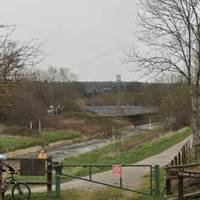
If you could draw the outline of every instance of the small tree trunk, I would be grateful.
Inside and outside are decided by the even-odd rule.
[[[30,130],[34,129],[33,128],[33,124],[31,120],[30,122]]]
[[[196,159],[200,157],[200,98],[198,90],[198,88],[196,88],[195,92],[193,91],[191,96],[192,112],[191,121],[191,125],[193,133],[193,147]]]
[[[38,132],[41,133],[42,132],[41,121],[39,119],[38,126]]]

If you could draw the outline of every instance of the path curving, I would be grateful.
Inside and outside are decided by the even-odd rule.
[[[166,166],[181,149],[182,147],[186,142],[186,141],[191,140],[192,142],[192,136],[190,136],[186,138],[186,139],[179,143],[160,153],[156,155],[147,158],[138,162],[134,163],[134,165],[160,165],[161,167]],[[135,189],[136,189],[141,186],[142,183],[143,185],[143,176],[150,171],[149,170],[149,169],[139,167],[141,168],[127,168],[123,169],[123,173],[124,185],[122,185],[128,188]],[[80,180],[74,180],[61,184],[61,188],[62,190],[73,189],[80,189],[84,190],[97,189],[95,190],[100,189],[105,186]],[[111,170],[108,171],[95,174],[92,176],[93,180],[98,181],[104,182],[110,184],[115,184],[119,183],[119,178],[114,177]],[[46,187],[35,187],[37,188],[32,188],[32,192],[42,192],[46,191]],[[83,178],[88,178],[88,176],[87,176]],[[55,189],[55,186],[53,186],[53,189]]]

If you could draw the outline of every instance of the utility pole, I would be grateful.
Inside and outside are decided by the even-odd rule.
[[[121,103],[120,94],[120,88],[121,78],[121,74],[117,74],[116,76],[117,90],[117,99],[115,107],[115,111],[116,117],[119,117],[120,115],[120,109],[121,111],[120,107]],[[116,129],[115,124],[112,131],[112,134],[113,142],[115,142],[116,134]]]
[[[117,102],[117,108],[119,114],[120,112],[121,101],[120,92],[120,88],[121,78],[121,74],[117,74],[116,76],[117,86],[118,97]]]

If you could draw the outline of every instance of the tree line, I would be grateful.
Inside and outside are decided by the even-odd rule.
[[[0,45],[0,120],[3,122],[25,125],[29,121],[39,120],[46,111],[50,105],[54,107],[59,112],[72,109],[79,109],[82,105],[81,99],[82,89],[81,85],[77,81],[77,77],[66,68],[59,68],[54,66],[50,66],[45,70],[38,69],[38,66],[44,58],[44,53],[42,50],[42,44],[38,44],[33,40],[25,42],[16,41],[12,39],[12,33],[16,30],[3,25],[1,26]]]
[[[152,73],[156,75],[166,72],[173,73],[177,73],[183,76],[185,80],[191,101],[192,112],[191,113],[191,124],[193,132],[193,145],[196,157],[200,157],[200,81],[200,0],[139,0],[138,17],[138,29],[137,38],[142,44],[142,51],[135,47],[133,50],[128,56],[128,62],[132,62],[136,68],[146,74]]]
[[[53,66],[49,66],[44,70],[39,69],[37,66],[44,58],[41,44],[37,44],[32,40],[28,42],[20,42],[10,39],[14,30],[7,30],[4,26],[5,32],[0,38],[0,121],[12,124],[27,125],[31,121],[37,121],[47,114],[49,107],[53,106],[57,114],[59,113],[73,111],[81,111],[87,105],[131,105],[154,106],[158,106],[160,110],[159,116],[166,129],[172,128],[176,129],[188,124],[191,116],[189,92],[186,82],[181,79],[179,79],[173,83],[141,83],[113,84],[111,89],[97,94],[89,95],[86,92],[85,85],[77,80],[77,76],[70,72],[69,68],[61,68]]]

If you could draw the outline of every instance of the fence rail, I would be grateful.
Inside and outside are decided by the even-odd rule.
[[[166,177],[165,181],[166,193],[167,198],[172,199],[174,199],[170,197],[175,196],[180,200],[183,200],[186,196],[189,197],[193,195],[193,193],[186,194],[186,189],[189,189],[194,185],[192,184],[196,185],[200,183],[200,172],[198,169],[200,165],[199,163],[191,164],[193,160],[192,153],[192,149],[190,140],[188,140],[183,146],[179,153],[175,156],[174,157],[166,168],[165,167],[166,173]],[[172,189],[173,185],[177,186],[175,190],[173,192]],[[185,182],[187,182],[187,187],[185,186]]]
[[[191,142],[189,139],[183,146],[178,154],[174,156],[174,157],[171,161],[168,166],[173,166],[182,165],[189,164],[191,161]]]
[[[112,167],[114,166],[110,164],[102,164],[98,165],[92,164],[70,164],[66,165],[61,163],[56,166],[54,166],[54,170],[57,172],[55,173],[56,179],[56,187],[55,191],[56,195],[56,199],[60,197],[61,187],[61,177],[69,177],[71,178],[83,180],[89,182],[107,186],[137,193],[149,196],[159,197],[160,193],[160,169],[158,165],[154,166],[150,165],[133,165],[125,164],[119,165],[123,168],[128,167],[145,167],[149,168],[150,178],[150,187],[149,192],[144,192],[137,190],[131,189],[124,187],[123,181],[123,175],[119,176],[119,186],[114,185],[107,183],[98,181],[93,178],[93,168],[97,168]],[[89,178],[83,177],[78,176],[66,173],[63,172],[64,167],[66,169],[71,167],[79,167],[88,168],[88,174]]]

